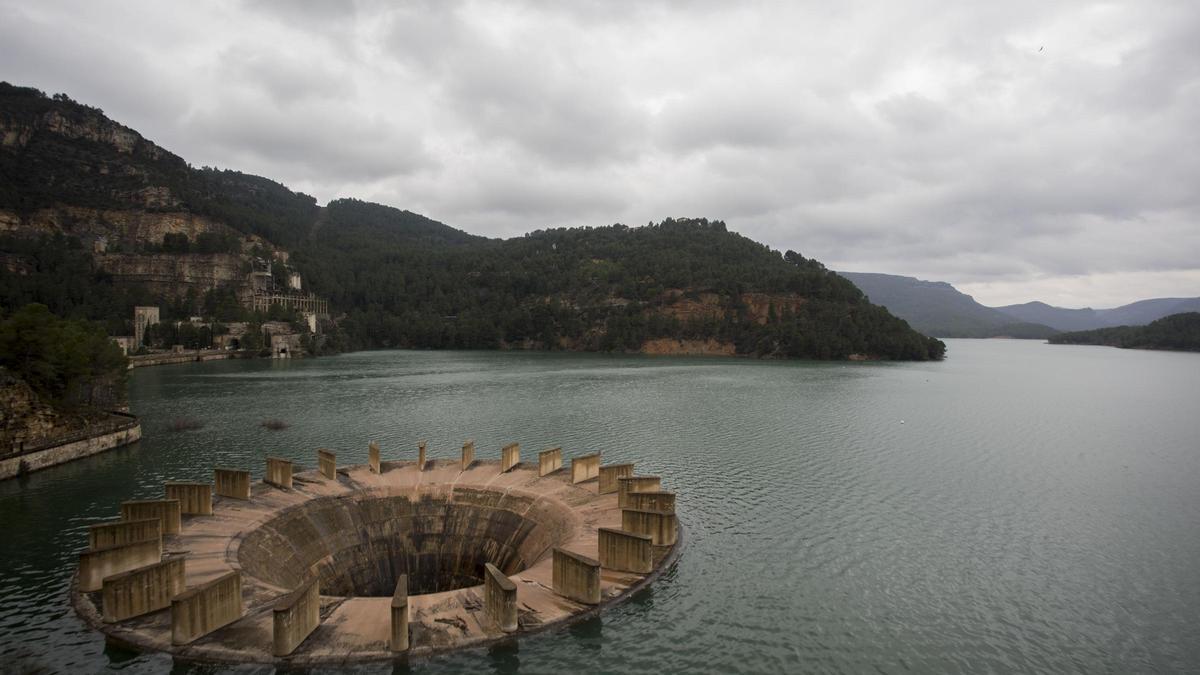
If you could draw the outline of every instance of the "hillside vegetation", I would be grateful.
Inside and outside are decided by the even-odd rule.
[[[150,303],[137,279],[83,273],[79,268],[90,252],[72,233],[86,230],[88,218],[109,218],[111,212],[133,212],[177,219],[198,216],[290,252],[290,261],[307,279],[306,288],[328,298],[339,321],[335,331],[345,347],[512,348],[636,351],[662,340],[715,344],[722,353],[829,359],[861,358],[934,359],[944,356],[944,343],[921,335],[884,309],[871,304],[852,283],[794,252],[780,253],[728,230],[725,223],[703,219],[668,219],[653,225],[543,230],[504,241],[470,235],[414,213],[354,200],[338,200],[321,209],[314,199],[266,179],[230,171],[196,168],[93,109],[62,96],[48,97],[35,90],[0,83],[0,217],[19,238],[41,237],[35,245],[7,240],[0,282],[8,302],[42,302],[64,315],[118,322],[134,302]],[[221,288],[206,295],[162,301],[168,318],[207,311]],[[172,232],[155,251],[194,257],[195,243]],[[213,230],[204,246],[217,252],[233,246]],[[75,282],[42,261],[64,260]],[[150,251],[143,243],[132,255]],[[80,278],[96,290],[87,293]]]
[[[1049,341],[1053,344],[1101,345],[1125,348],[1192,351],[1200,351],[1200,312],[1187,312],[1164,317],[1144,326],[1123,326],[1065,333],[1051,337]]]

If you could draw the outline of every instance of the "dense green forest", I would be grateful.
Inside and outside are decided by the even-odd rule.
[[[594,350],[634,350],[653,338],[714,339],[735,343],[738,353],[811,358],[843,358],[854,353],[912,359],[941,358],[944,345],[920,335],[881,308],[870,304],[852,283],[794,252],[781,253],[727,230],[726,224],[703,219],[669,220],[641,227],[613,226],[546,230],[503,241],[474,237],[408,212],[352,200],[339,200],[328,205],[320,229],[296,250],[292,261],[336,306],[348,308],[344,329],[360,346],[458,348],[492,348],[530,342],[544,349],[565,346]],[[682,322],[669,315],[672,288],[694,296],[707,290],[723,298],[722,317]],[[752,321],[739,297],[744,293],[795,294],[808,299],[796,311],[778,310],[764,326]]]
[[[1050,344],[1103,345],[1125,348],[1194,351],[1200,351],[1200,312],[1188,312],[1168,316],[1152,322],[1144,326],[1123,326],[1057,334],[1049,339]]]
[[[661,338],[716,340],[735,345],[737,353],[765,356],[842,359],[854,354],[893,359],[942,358],[945,344],[921,335],[882,308],[871,304],[852,283],[794,252],[780,253],[728,230],[723,222],[700,219],[669,219],[642,227],[622,226],[542,230],[504,241],[474,236],[410,212],[354,200],[338,200],[321,209],[313,199],[267,179],[208,168],[199,169],[69,98],[0,83],[0,125],[29,133],[24,147],[0,149],[0,207],[21,214],[59,205],[197,213],[210,216],[243,233],[258,235],[289,251],[308,288],[329,299],[339,320],[331,342],[341,347],[514,348],[637,351],[646,340]],[[0,270],[0,298],[7,309],[39,301],[63,316],[107,321],[113,333],[134,304],[160,304],[129,284],[117,284],[90,269],[88,251],[66,236],[21,243],[8,236],[0,244],[25,271]],[[217,289],[202,297],[188,297],[164,308],[164,318],[203,312],[222,321],[232,320],[229,289]],[[234,243],[216,239],[192,242],[172,235],[155,250],[181,255],[230,249]],[[670,304],[707,293],[719,294],[719,309],[703,317],[677,318]],[[745,303],[746,293],[789,297],[757,321]],[[53,116],[89,133],[44,131]],[[121,150],[104,139],[121,136]]]
[[[59,408],[70,409],[81,407],[110,407],[124,401],[127,359],[99,325],[84,321],[59,319],[43,305],[31,304],[20,309],[0,322],[0,367],[25,381],[45,401]]]

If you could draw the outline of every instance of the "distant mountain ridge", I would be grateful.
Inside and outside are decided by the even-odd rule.
[[[1125,325],[1140,326],[1173,314],[1200,311],[1200,298],[1164,298],[1148,299],[1109,309],[1074,309],[1057,307],[1038,301],[999,307],[987,307],[945,282],[924,281],[913,277],[875,273],[839,272],[862,290],[873,303],[882,305],[924,334],[939,337],[997,337],[1046,338],[1062,331],[1081,331]]]
[[[1100,345],[1131,349],[1171,350],[1180,351],[1200,351],[1200,312],[1183,312],[1158,319],[1144,326],[1135,326],[1127,325],[1074,332],[1062,333],[1050,338],[1050,344]]]
[[[1200,311],[1200,298],[1158,298],[1139,301],[1111,309],[1070,309],[1052,306],[1042,302],[1034,302],[998,307],[998,311],[1025,321],[1041,323],[1062,331],[1078,331],[1126,325],[1145,325],[1169,315]]]

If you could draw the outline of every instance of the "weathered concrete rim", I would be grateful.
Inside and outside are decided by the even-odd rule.
[[[675,567],[686,539],[684,524],[681,520],[677,525],[677,541],[653,570],[617,596],[606,598],[596,605],[589,606],[562,619],[529,628],[524,628],[515,633],[477,641],[467,645],[434,647],[421,646],[390,656],[366,655],[354,658],[342,657],[316,657],[306,654],[296,654],[253,663],[272,664],[279,666],[297,667],[359,663],[405,663],[426,661],[451,652],[481,651],[503,644],[516,644],[520,639],[545,636],[598,616],[604,612],[622,604],[643,592],[663,574]],[[106,643],[119,648],[140,653],[152,653],[156,651],[112,635],[104,630],[106,626],[89,595],[78,591],[78,575],[73,575],[70,589],[73,608],[89,627],[105,634]],[[169,652],[174,662],[192,664],[246,664],[244,660],[199,657],[185,651],[181,653]]]
[[[431,658],[445,653],[486,649],[503,644],[513,644],[527,636],[546,634],[593,618],[641,593],[668,571],[674,569],[685,543],[684,523],[678,520],[676,542],[669,547],[655,547],[662,555],[646,575],[630,575],[633,582],[593,606],[566,600],[574,606],[570,613],[542,622],[522,626],[517,632],[503,635],[485,634],[464,643],[414,645],[407,652],[391,653],[384,651],[355,652],[351,654],[309,653],[302,652],[282,657],[265,654],[236,654],[187,646],[169,648],[137,639],[138,634],[125,631],[104,622],[97,607],[96,595],[78,591],[78,575],[73,576],[70,588],[72,606],[88,626],[106,635],[107,644],[141,653],[167,653],[180,663],[238,664],[255,663],[295,667],[345,665],[356,663],[403,663]],[[229,538],[223,557],[232,570],[241,570],[236,554],[243,537],[254,528],[271,519],[274,515],[267,515],[254,521],[254,526],[241,530]],[[319,497],[330,499],[353,499],[362,492],[375,493],[376,489],[351,479],[352,493]],[[467,483],[462,486],[477,489],[494,489],[500,492],[527,492],[515,486],[490,488],[484,485]],[[339,596],[321,595],[328,604],[327,611],[332,612],[346,599]],[[246,616],[272,610],[274,602],[263,607],[247,608]],[[526,493],[538,500],[560,501],[551,496]],[[340,468],[338,474],[368,465]],[[279,589],[289,598],[294,589]],[[258,582],[274,588],[278,587],[256,578]],[[480,593],[484,585],[470,587]],[[525,467],[536,475],[536,466]],[[291,505],[282,510],[287,511],[299,505]],[[450,483],[452,490],[458,483]],[[399,465],[412,464],[401,461]]]

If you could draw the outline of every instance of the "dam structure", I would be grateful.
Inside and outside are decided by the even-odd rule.
[[[314,448],[312,470],[276,457],[265,458],[263,481],[252,482],[247,468],[215,467],[212,482],[168,482],[162,497],[113,504],[120,518],[91,527],[73,584],[72,601],[79,615],[113,644],[140,651],[163,651],[185,661],[305,666],[400,660],[508,640],[595,615],[653,581],[678,556],[681,540],[673,493],[665,492],[659,476],[638,476],[630,462],[605,466],[600,452],[564,458],[562,448],[549,448],[523,460],[516,442],[497,449],[498,459],[479,459],[474,441],[465,442],[455,458],[426,458],[427,443],[414,443],[411,460],[390,460],[376,442],[363,449],[367,464],[340,465],[346,453]]]

